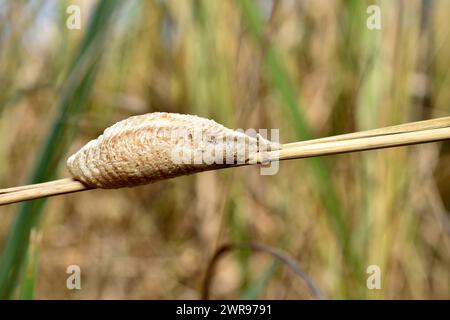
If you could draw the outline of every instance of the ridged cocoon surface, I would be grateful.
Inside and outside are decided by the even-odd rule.
[[[235,165],[238,159],[248,162],[256,152],[261,150],[278,149],[278,145],[259,137],[251,137],[243,133],[229,129],[211,120],[191,115],[158,112],[132,117],[121,121],[106,129],[102,135],[88,143],[68,159],[67,166],[74,178],[91,187],[104,188],[115,188],[136,186],[183,175]],[[178,160],[174,161],[174,155],[181,152],[185,155],[193,155],[182,161]],[[222,163],[213,160],[222,157]],[[192,161],[197,158],[197,162]]]

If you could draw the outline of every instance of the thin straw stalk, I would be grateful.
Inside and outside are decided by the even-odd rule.
[[[407,124],[360,132],[298,142],[283,144],[281,150],[257,153],[257,162],[297,159],[352,152],[432,142],[450,139],[450,117],[417,122]],[[0,205],[4,205],[22,201],[41,198],[56,195],[76,192],[91,189],[91,188],[76,180],[71,178],[68,178],[42,183],[4,189],[0,189]]]

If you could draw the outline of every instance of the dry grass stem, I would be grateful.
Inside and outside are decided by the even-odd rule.
[[[27,185],[25,186],[12,188],[2,189],[0,191],[0,205],[10,204],[28,200],[42,198],[50,196],[63,194],[76,192],[91,189],[79,181],[72,178],[66,178],[53,181],[43,183]]]
[[[49,182],[10,188],[0,190],[0,205],[97,188],[114,188],[144,184],[198,172],[236,166],[233,164],[177,164],[170,159],[170,152],[174,146],[165,135],[157,135],[162,130],[185,129],[190,136],[197,127],[208,136],[207,143],[225,148],[227,143],[220,139],[227,136],[242,137],[243,133],[229,129],[213,121],[195,116],[160,113],[155,113],[130,118],[120,122],[109,128],[97,139],[90,142],[68,159],[68,167],[74,178],[61,179]],[[389,127],[311,140],[278,145],[265,141],[268,151],[257,150],[253,157],[248,153],[248,159],[256,159],[258,164],[268,161],[286,160],[400,146],[431,142],[450,139],[450,117],[415,122]],[[190,143],[189,148],[197,149],[190,151],[201,152],[206,146]],[[245,135],[246,142],[256,139]],[[250,160],[244,165],[253,164]]]

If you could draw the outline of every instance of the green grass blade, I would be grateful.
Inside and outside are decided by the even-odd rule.
[[[21,287],[20,294],[20,299],[26,300],[30,300],[34,298],[38,272],[39,268],[40,242],[41,237],[39,232],[32,232],[30,238],[30,242],[27,254],[25,260],[23,270]]]
[[[103,0],[98,3],[91,19],[77,55],[69,70],[57,108],[59,113],[55,120],[40,154],[37,159],[34,169],[31,176],[30,183],[37,183],[52,179],[56,176],[58,164],[65,154],[68,145],[74,133],[75,127],[70,125],[68,119],[73,119],[82,112],[90,93],[98,67],[98,60],[103,49],[108,23],[119,4],[118,1]],[[11,298],[19,281],[19,276],[28,247],[30,231],[33,227],[37,227],[42,216],[45,200],[39,200],[26,202],[20,205],[7,240],[0,264],[0,299]]]
[[[240,1],[243,15],[249,28],[251,34],[259,46],[266,50],[264,63],[268,78],[275,92],[281,101],[287,116],[291,119],[298,138],[302,140],[311,139],[313,136],[311,128],[298,105],[298,95],[297,91],[294,87],[286,68],[278,54],[275,47],[263,41],[263,21],[259,9],[252,0]],[[315,182],[315,187],[319,193],[332,229],[341,245],[346,263],[353,275],[360,280],[362,276],[362,269],[360,259],[351,247],[351,240],[349,228],[344,219],[344,215],[343,210],[335,189],[331,182],[332,181],[330,171],[322,159],[318,158],[305,160],[312,170],[312,174]]]
[[[243,218],[239,206],[239,198],[234,195],[231,195],[229,203],[229,218],[228,225],[229,223],[230,236],[232,243],[245,243],[249,242],[250,237],[248,227]],[[240,267],[241,289],[244,289],[247,285],[250,278],[250,265],[251,251],[247,250],[236,250],[234,253],[238,261]]]
[[[246,289],[241,298],[244,300],[252,300],[257,299],[263,291],[267,286],[269,282],[276,272],[280,264],[277,260],[273,260],[269,265],[257,279],[246,287]]]

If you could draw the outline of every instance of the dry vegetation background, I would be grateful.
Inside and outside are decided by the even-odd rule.
[[[0,186],[5,187],[69,176],[64,164],[67,156],[116,121],[132,115],[156,111],[188,113],[211,118],[231,128],[279,128],[281,141],[288,142],[448,115],[450,110],[450,1],[377,1],[382,11],[382,30],[368,30],[366,8],[375,1],[292,1],[203,1],[17,1],[1,0],[0,7]],[[209,172],[130,189],[108,191],[96,190],[0,208],[0,297],[51,299],[128,298],[200,298],[206,270],[214,253],[225,243],[259,243],[278,248],[296,261],[328,298],[450,298],[450,169],[450,149],[447,142],[282,163],[276,176],[260,176],[258,166]],[[313,298],[303,280],[272,256],[251,250],[235,250],[219,259],[210,290],[211,298]],[[377,264],[382,270],[382,290],[366,289],[366,266]],[[82,30],[69,30],[65,26],[68,4],[81,5]],[[82,290],[66,289],[67,265],[80,265],[82,274]]]

